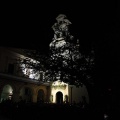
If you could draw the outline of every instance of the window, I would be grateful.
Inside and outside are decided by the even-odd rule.
[[[12,63],[8,64],[8,72],[9,74],[13,74],[14,72],[14,64],[10,64]]]

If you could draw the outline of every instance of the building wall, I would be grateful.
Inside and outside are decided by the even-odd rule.
[[[43,98],[44,102],[49,102],[49,93],[50,89],[49,84],[43,84],[41,85],[38,81],[30,79],[31,78],[25,78],[24,73],[23,75],[22,71],[18,71],[19,69],[18,64],[16,64],[16,59],[24,57],[21,53],[20,55],[20,50],[19,53],[15,52],[16,51],[15,49],[0,47],[0,102],[5,99],[5,100],[10,98],[11,99],[15,102],[19,102],[21,100],[25,100],[27,102],[37,102],[38,98],[38,91],[41,90],[43,91]],[[9,68],[9,66],[11,63],[11,68]],[[11,71],[8,70],[10,69]],[[13,67],[15,68],[12,68]]]
[[[77,87],[73,85],[69,85],[69,93],[70,103],[79,103],[84,101],[85,100],[88,104],[89,102],[89,97],[87,89],[85,85]]]
[[[16,59],[24,57],[24,56],[11,50],[9,49],[11,48],[8,48],[0,47],[0,72],[3,73],[12,74],[16,75],[20,75],[23,73],[21,72],[20,72],[18,68],[19,68],[18,64],[15,63],[17,62]],[[12,64],[13,66],[13,71],[12,68]]]
[[[58,99],[59,95],[61,95],[61,98],[60,98],[62,102],[77,103],[84,101],[87,101],[85,102],[89,103],[89,98],[87,90],[85,86],[83,84],[82,88],[81,86],[77,87],[73,85],[72,86],[67,84],[60,81],[56,81],[52,83],[40,83],[37,80],[28,78],[28,75],[27,77],[20,71],[18,72],[19,65],[14,63],[16,63],[16,58],[20,58],[25,57],[24,55],[20,54],[20,50],[19,52],[14,52],[19,50],[17,50],[8,48],[0,47],[0,102],[4,99],[10,98],[11,99],[16,102],[23,100],[27,102],[37,102],[42,100],[42,101],[46,102],[57,103]],[[15,65],[13,71],[10,72],[9,69],[9,64]],[[11,68],[10,70],[12,70],[12,65]]]

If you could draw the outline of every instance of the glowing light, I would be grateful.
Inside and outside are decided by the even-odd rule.
[[[106,114],[104,114],[104,119],[107,120],[108,119],[108,115]]]

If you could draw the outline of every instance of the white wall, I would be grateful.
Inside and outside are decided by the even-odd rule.
[[[81,86],[77,87],[73,85],[69,85],[69,101],[71,104],[71,94],[72,96],[72,102],[79,103],[81,101],[82,103],[83,99],[82,96],[85,96],[87,104],[88,102],[89,104],[89,97],[87,89],[85,85],[84,84],[81,88]],[[71,86],[72,88],[72,94],[71,91]]]

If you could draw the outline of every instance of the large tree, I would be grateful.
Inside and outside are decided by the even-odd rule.
[[[94,69],[94,52],[92,48],[88,53],[89,54],[83,54],[83,53],[80,47],[80,43],[79,39],[74,39],[74,37],[70,34],[69,25],[73,24],[67,19],[66,15],[62,14],[60,14],[56,19],[57,22],[52,26],[52,28],[54,31],[54,37],[51,43],[50,44],[50,56],[49,63],[50,71],[52,71],[52,75],[51,73],[53,79],[51,80],[55,80],[59,79],[70,84],[78,85],[78,86],[83,84],[90,83],[92,82]]]
[[[80,43],[79,39],[75,39],[70,33],[70,27],[69,27],[72,23],[67,19],[66,15],[60,13],[56,19],[56,23],[52,26],[52,28],[54,32],[54,36],[51,43],[49,45],[49,50],[47,56],[45,55],[41,55],[41,52],[38,50],[34,50],[28,51],[30,50],[25,50],[25,52],[28,57],[22,61],[27,67],[32,69],[35,71],[33,72],[41,73],[41,71],[44,71],[45,75],[44,77],[44,81],[55,81],[59,79],[60,80],[70,84],[78,86],[84,84],[89,84],[93,83],[94,67],[94,51],[92,48],[86,54],[82,51],[80,47]],[[29,57],[35,59],[33,60],[29,59],[28,56]],[[36,60],[37,62],[33,61]]]

